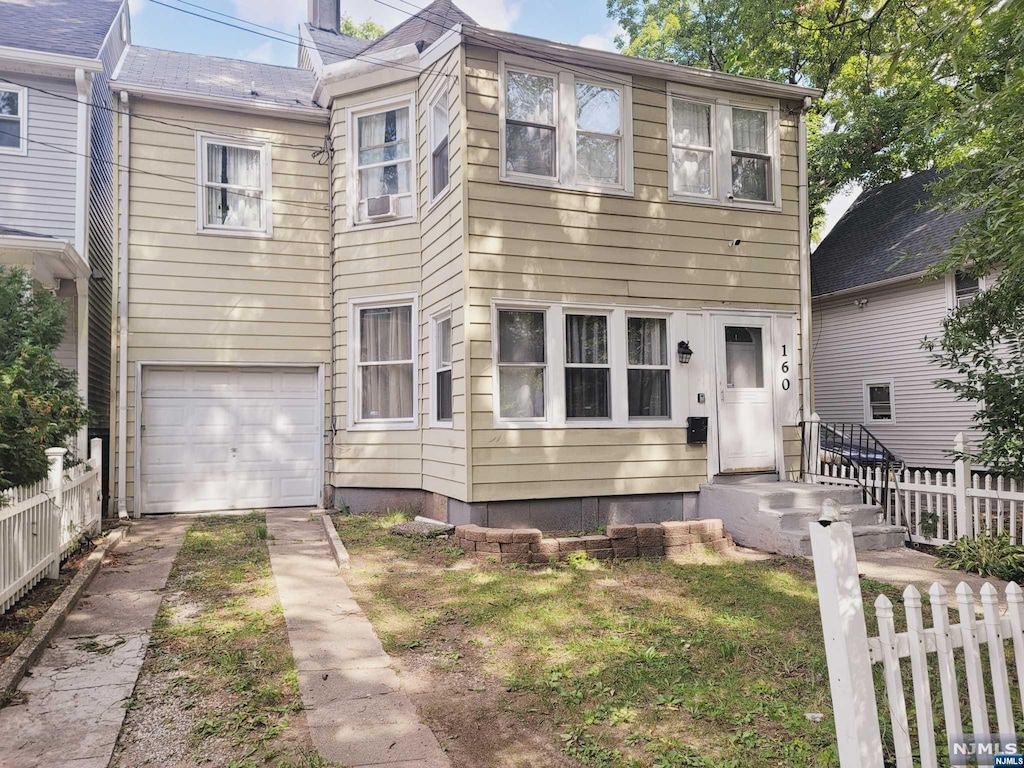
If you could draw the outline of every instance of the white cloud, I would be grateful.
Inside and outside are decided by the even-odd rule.
[[[278,63],[273,42],[268,40],[252,49],[241,53],[239,57],[245,60],[263,63]]]
[[[510,30],[520,16],[521,6],[517,3],[509,3],[504,0],[463,0],[457,5],[479,24],[484,27],[505,31]]]
[[[617,24],[606,25],[600,33],[593,33],[585,35],[578,41],[577,45],[584,47],[613,52],[618,52],[614,42],[616,36],[623,34],[624,30]]]
[[[306,2],[302,0],[232,0],[237,16],[256,23],[282,27],[289,32],[293,32],[296,25],[306,20]],[[358,23],[371,20],[389,29],[404,21],[417,12],[416,8],[427,6],[427,0],[387,0],[386,4],[375,0],[341,0],[342,13]],[[458,6],[482,26],[502,30],[509,30],[520,16],[521,4],[507,0],[459,0]]]
[[[138,15],[144,8],[146,4],[146,0],[129,0],[129,10],[130,16],[134,17]]]
[[[267,26],[277,26],[290,33],[294,33],[296,26],[306,20],[307,5],[301,0],[231,0],[234,7],[233,15],[248,21]]]

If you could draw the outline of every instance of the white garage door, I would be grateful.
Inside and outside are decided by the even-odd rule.
[[[313,505],[318,503],[323,479],[320,460],[323,430],[317,369],[192,367],[188,368],[144,368],[141,402],[141,509],[144,514]]]

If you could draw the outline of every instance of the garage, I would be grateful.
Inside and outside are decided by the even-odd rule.
[[[323,437],[322,388],[317,368],[200,366],[190,367],[150,367],[142,367],[141,414],[139,429],[141,510],[143,514],[318,505],[323,480],[322,465]]]

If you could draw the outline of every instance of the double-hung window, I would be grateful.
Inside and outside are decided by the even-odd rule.
[[[10,87],[0,87],[0,153],[15,154],[25,154],[27,146],[27,96],[26,89]]]
[[[668,345],[668,320],[664,317],[651,317],[629,316],[627,320],[627,378],[629,413],[630,418],[653,419],[667,419],[671,417],[671,372]]]
[[[722,205],[780,209],[781,203],[779,113],[777,104],[766,102],[751,103],[709,98],[687,91],[669,94],[669,186],[672,199],[676,201],[714,203]]]
[[[887,381],[869,382],[864,382],[864,406],[867,423],[892,423],[895,419],[894,392],[894,385],[892,380]]]
[[[415,306],[412,298],[399,301],[353,303],[350,317],[356,331],[353,341],[353,375],[350,383],[353,396],[353,407],[350,420],[353,424],[415,425],[415,404],[416,382],[415,357]]]
[[[198,139],[200,190],[197,222],[199,231],[223,234],[272,234],[272,218],[270,168],[270,148],[268,143],[237,139],[227,140],[217,136],[199,134]]]
[[[632,193],[631,86],[626,82],[612,82],[542,65],[531,60],[509,55],[501,58],[500,119],[501,163],[500,174],[501,180],[596,191]]]
[[[353,143],[353,158],[349,200],[352,224],[384,223],[391,220],[414,217],[416,211],[415,188],[415,151],[413,115],[414,106],[410,97],[397,102],[350,112],[349,126]]]
[[[449,159],[449,126],[448,95],[446,90],[442,88],[430,104],[430,134],[429,138],[431,151],[430,166],[430,190],[431,200],[437,199],[447,191],[450,182]]]
[[[955,272],[949,279],[951,284],[949,309],[957,309],[970,303],[981,292],[985,282],[979,278],[971,277],[961,272]]]
[[[547,376],[546,311],[526,309],[519,310],[503,309],[498,311],[498,369],[499,413],[500,419],[523,421],[543,421],[546,416],[546,380]]]
[[[452,360],[452,326],[450,310],[432,317],[433,332],[432,337],[433,346],[431,364],[433,375],[432,388],[432,420],[436,423],[448,426],[453,422]]]
[[[611,369],[609,360],[608,319],[607,315],[566,313],[565,318],[565,393],[566,419],[606,419],[611,417]]]

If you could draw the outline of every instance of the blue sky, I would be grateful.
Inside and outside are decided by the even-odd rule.
[[[148,0],[130,0],[133,23],[133,42],[139,45],[294,66],[298,51],[294,41],[298,25],[306,16],[306,0],[160,0],[179,9],[173,10]],[[614,51],[613,39],[620,29],[607,16],[605,0],[456,0],[457,4],[481,25],[552,40]],[[427,4],[430,0],[341,0],[342,10],[356,21],[372,19],[389,29]],[[273,41],[264,36],[188,15],[185,11],[210,16],[217,12],[276,30],[286,41]],[[855,197],[858,190],[833,198],[827,207],[825,231],[838,219]],[[237,24],[232,19],[219,17],[228,24]]]

